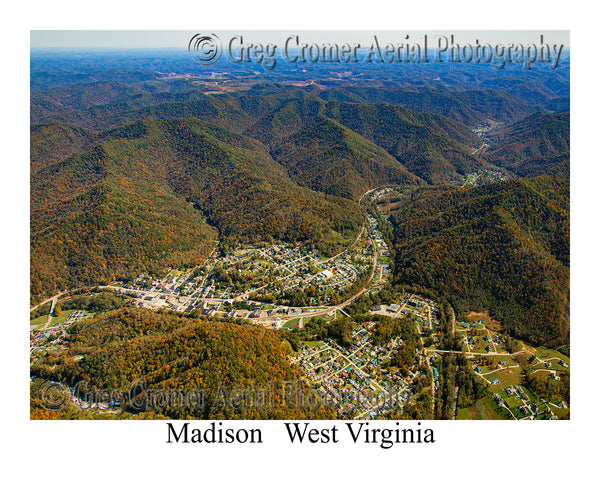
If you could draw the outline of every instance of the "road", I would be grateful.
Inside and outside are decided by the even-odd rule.
[[[482,143],[484,144],[480,147],[476,149],[473,149],[472,153],[471,151],[471,155],[475,155],[481,152],[484,148],[489,147],[489,145],[485,143]]]
[[[58,298],[68,292],[64,291],[59,291],[55,296],[44,300],[36,305],[30,307],[30,312],[31,312],[50,301],[55,302]],[[51,311],[54,310],[52,306]]]
[[[453,420],[456,420],[456,416],[457,408],[458,396],[459,388],[457,385],[455,388],[453,406],[453,411],[452,416]]]
[[[453,354],[465,353],[466,356],[472,355],[481,356],[509,356],[518,355],[523,353],[527,353],[535,356],[534,353],[527,350],[522,350],[517,352],[511,353],[506,352],[500,353],[492,352],[486,353],[470,352],[456,351],[452,350],[430,349],[425,349],[425,352],[444,353],[455,353]]]
[[[421,344],[421,348],[425,359],[425,362],[429,369],[431,373],[431,388],[432,392],[431,411],[431,418],[434,419],[435,417],[435,410],[436,388],[436,381],[434,377],[434,373],[430,363],[429,358],[427,354],[427,350],[424,347],[424,342],[423,337],[421,333],[420,325],[418,320],[415,320],[415,324],[418,332]]]
[[[52,315],[58,299],[61,295],[60,293],[49,299],[51,300],[51,304],[47,322],[44,325],[44,326],[40,328],[44,330],[48,328],[50,324],[52,319]]]

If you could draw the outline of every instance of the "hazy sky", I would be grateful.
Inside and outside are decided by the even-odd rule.
[[[282,44],[289,35],[300,35],[301,41],[305,42],[370,43],[374,33],[385,42],[401,43],[408,34],[409,40],[418,41],[427,33],[430,43],[437,34],[449,37],[453,33],[456,43],[469,43],[474,44],[476,39],[481,43],[499,44],[522,43],[539,43],[543,33],[545,43],[569,45],[569,31],[545,31],[539,30],[517,31],[463,31],[459,30],[449,31],[418,31],[414,30],[390,31],[304,31],[300,30],[272,31],[224,31],[220,30],[204,31],[176,31],[156,30],[152,31],[100,30],[32,30],[30,34],[31,48],[49,47],[47,48],[186,48],[191,37],[197,33],[216,33],[224,43],[234,35],[244,35],[244,42],[254,42]]]

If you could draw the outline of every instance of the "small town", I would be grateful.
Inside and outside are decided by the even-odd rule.
[[[342,418],[364,419],[373,418],[389,409],[402,407],[408,399],[410,383],[416,372],[411,376],[402,378],[399,374],[392,374],[383,369],[382,365],[391,355],[394,349],[402,343],[402,339],[397,337],[393,339],[384,347],[376,347],[370,343],[370,332],[374,326],[373,321],[355,329],[352,333],[354,344],[350,349],[345,349],[332,340],[318,343],[310,348],[302,347],[302,351],[295,360],[303,369],[310,384],[324,395],[334,399],[338,412]]]
[[[568,414],[569,406],[559,398],[542,399],[521,383],[524,369],[522,358],[527,356],[530,368],[548,382],[557,382],[568,370],[568,357],[554,350],[546,349],[540,352],[520,342],[518,349],[507,351],[507,341],[516,342],[500,332],[500,326],[484,314],[471,313],[467,322],[456,322],[452,313],[452,328],[462,347],[460,351],[443,350],[439,306],[431,299],[412,293],[406,293],[389,303],[371,306],[366,313],[373,318],[413,319],[420,339],[420,347],[415,352],[419,359],[402,375],[389,362],[404,342],[402,335],[391,338],[385,345],[373,344],[374,320],[355,324],[352,333],[352,345],[344,347],[333,339],[302,342],[298,353],[291,356],[291,361],[302,369],[306,383],[334,404],[340,418],[368,420],[383,417],[391,410],[403,412],[412,400],[415,379],[429,371],[431,375],[430,391],[434,402],[440,388],[439,362],[441,356],[464,354],[474,375],[480,378],[490,392],[486,410],[495,409],[492,418],[517,419],[559,419]],[[362,295],[378,292],[390,278],[390,251],[374,217],[368,213],[364,226],[353,243],[335,256],[324,258],[316,251],[303,245],[282,243],[241,245],[228,253],[220,252],[217,245],[204,264],[185,270],[168,269],[162,276],[141,275],[129,282],[115,282],[99,289],[124,294],[135,307],[157,310],[165,309],[187,314],[195,312],[208,317],[247,321],[270,329],[299,330],[313,319],[329,321],[350,316],[344,309]],[[58,296],[52,299],[50,313],[32,320],[30,328],[31,364],[61,345],[71,325],[95,314],[81,310],[55,311]],[[474,411],[454,406],[454,419],[473,419]],[[366,194],[371,201],[390,193],[392,188],[380,188]],[[105,413],[112,413],[111,404],[99,403],[98,408]],[[380,222],[388,219],[380,209]],[[82,401],[73,397],[73,402],[78,405]]]
[[[275,244],[262,246],[247,245],[221,256],[215,250],[204,265],[184,271],[169,270],[164,277],[156,278],[144,273],[130,283],[116,282],[104,288],[116,290],[133,297],[131,303],[139,307],[153,309],[168,309],[189,313],[196,310],[203,315],[249,320],[269,328],[289,328],[301,324],[304,319],[320,315],[332,316],[357,297],[346,298],[357,280],[371,271],[369,283],[359,294],[376,290],[388,280],[390,273],[389,265],[390,253],[373,217],[369,215],[367,225],[349,248],[330,258],[323,258],[315,251],[302,246],[287,244]]]

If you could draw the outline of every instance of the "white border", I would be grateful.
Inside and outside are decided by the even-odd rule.
[[[597,265],[597,158],[597,92],[596,26],[592,22],[593,15],[556,1],[530,4],[520,1],[506,1],[488,5],[483,2],[398,2],[382,3],[349,1],[326,4],[318,1],[254,3],[222,2],[213,5],[154,2],[131,4],[112,0],[100,2],[36,2],[18,6],[18,19],[6,12],[2,41],[7,58],[3,63],[3,90],[6,103],[2,117],[5,149],[2,197],[5,215],[3,287],[5,324],[3,357],[6,376],[2,398],[2,409],[9,422],[3,433],[8,443],[5,467],[13,466],[32,474],[53,478],[83,475],[87,478],[134,475],[150,479],[182,474],[254,477],[258,473],[285,478],[361,477],[418,475],[424,478],[524,478],[526,474],[540,478],[564,478],[572,472],[598,471],[592,464],[597,450],[595,437],[597,425],[596,401],[598,397],[597,374],[594,369],[598,308],[594,303]],[[289,446],[281,422],[260,422],[267,444],[250,448],[228,446],[166,445],[166,425],[162,422],[34,422],[28,421],[28,340],[20,313],[28,303],[28,235],[29,55],[29,29],[134,29],[276,29],[410,30],[419,29],[544,29],[571,30],[572,68],[572,291],[572,420],[565,422],[427,422],[426,426],[433,424],[438,442],[433,445],[398,445],[389,450],[363,445]],[[248,429],[256,422],[244,422]]]

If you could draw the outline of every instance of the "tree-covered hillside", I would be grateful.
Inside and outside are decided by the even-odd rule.
[[[126,392],[125,408],[131,412],[148,411],[174,418],[266,419],[271,418],[335,418],[335,412],[323,409],[299,409],[293,398],[283,398],[284,382],[289,382],[298,388],[302,388],[299,368],[291,365],[288,358],[289,350],[277,333],[260,327],[186,318],[172,313],[156,313],[145,310],[125,308],[102,314],[92,319],[79,322],[73,327],[69,336],[68,347],[61,359],[51,355],[34,367],[32,373],[43,378],[55,380],[74,386],[83,381],[89,390],[107,389]],[[197,401],[181,402],[181,408],[161,408],[151,394],[160,389],[167,391],[199,392]],[[261,404],[256,392],[262,392],[264,396]],[[244,396],[244,402],[240,401],[236,394]],[[170,405],[179,405],[173,400]]]
[[[462,312],[486,309],[512,334],[538,344],[557,344],[568,340],[569,324],[569,183],[545,177],[519,180],[464,189],[445,187],[421,189],[400,199],[391,217],[394,228],[394,244],[396,252],[395,277],[397,282],[417,285],[434,290],[449,300]]]
[[[356,235],[362,219],[356,203],[300,187],[290,179],[283,167],[273,160],[265,146],[254,140],[198,120],[144,122],[106,132],[86,150],[51,166],[32,173],[31,216],[31,283],[33,297],[82,284],[104,283],[120,277],[166,266],[190,266],[201,261],[214,246],[216,231],[208,226],[206,221],[216,227],[225,244],[263,240],[310,241],[326,253],[339,249],[339,238],[349,240]]]
[[[489,139],[492,146],[485,152],[485,157],[489,162],[509,170],[520,176],[536,176],[545,174],[565,179],[569,179],[570,169],[570,114],[567,112],[554,114],[536,114],[516,123],[491,132]]]

